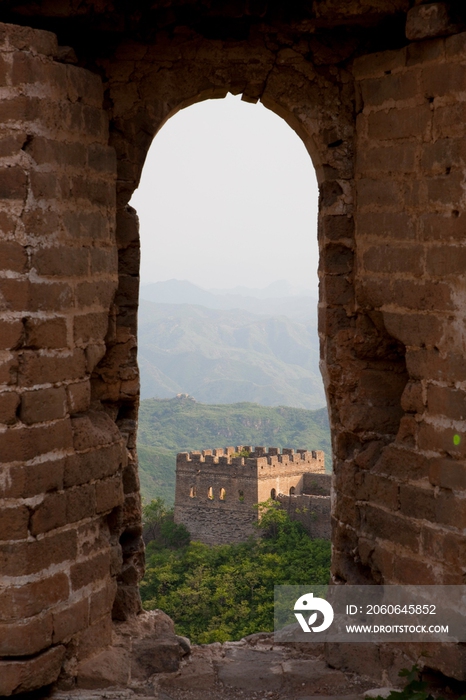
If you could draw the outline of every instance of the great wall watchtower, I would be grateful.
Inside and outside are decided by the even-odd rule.
[[[325,475],[324,452],[287,449],[256,447],[253,452],[251,447],[238,446],[178,454],[176,468],[175,521],[187,526],[193,539],[209,544],[240,542],[255,534],[254,524],[258,518],[258,512],[253,506],[268,499],[298,496],[305,492],[305,476],[311,474],[329,481],[331,476]],[[250,453],[247,457],[237,456],[241,453]]]

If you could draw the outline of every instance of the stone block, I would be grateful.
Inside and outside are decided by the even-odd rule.
[[[77,669],[77,687],[81,689],[100,689],[113,686],[125,688],[130,684],[130,656],[127,649],[120,647],[112,647],[80,663]]]
[[[39,688],[47,686],[56,681],[60,672],[66,651],[65,646],[56,646],[33,658],[22,660],[0,660],[0,694],[3,696],[27,692]]]
[[[14,392],[4,392],[0,397],[0,423],[3,424],[10,425],[15,423],[17,419],[17,411],[20,401],[20,397]]]
[[[27,391],[21,395],[21,404],[19,414],[20,419],[27,424],[56,420],[65,417],[66,413],[66,392],[63,386],[55,388],[41,389],[31,391]]]
[[[462,491],[466,490],[466,466],[465,462],[446,458],[437,458],[432,461],[429,474],[429,479],[432,484],[439,487],[449,489],[456,491]]]
[[[392,104],[396,102],[410,99],[419,92],[419,80],[420,74],[413,70],[406,72],[401,72],[387,75],[373,79],[364,80],[360,83],[364,105],[378,106],[388,101]]]
[[[410,517],[419,519],[423,519],[431,521],[435,519],[435,512],[434,491],[429,484],[422,488],[420,487],[408,484],[400,484],[400,508],[401,512]]]
[[[0,591],[0,620],[12,620],[25,619],[39,614],[58,603],[65,601],[69,594],[69,583],[67,575],[62,572],[54,575],[28,583],[24,585],[10,586]]]
[[[10,656],[17,657],[34,655],[51,645],[53,631],[52,616],[49,614],[31,617],[24,621],[16,621],[12,623],[0,622],[0,656]]]
[[[91,395],[90,382],[87,378],[85,381],[69,384],[66,388],[68,410],[70,414],[83,413],[87,412],[90,407]]]
[[[384,321],[388,332],[398,340],[408,346],[432,346],[437,345],[443,334],[443,320],[432,314],[423,315],[414,313],[395,313],[383,312]]]
[[[73,433],[73,443],[75,450],[82,451],[92,448],[112,444],[121,440],[121,435],[114,421],[103,411],[90,411],[86,414],[71,418],[71,422]]]
[[[406,29],[406,37],[411,41],[416,41],[428,38],[453,34],[457,29],[450,20],[447,3],[441,2],[430,2],[429,4],[423,5],[418,5],[410,9],[407,14]]]
[[[115,444],[81,454],[77,454],[69,457],[66,461],[64,480],[65,486],[68,487],[85,483],[94,479],[99,480],[113,475],[122,466],[124,458],[124,448],[119,444]]]
[[[31,518],[31,534],[35,536],[63,526],[67,523],[66,512],[66,499],[64,493],[54,493],[46,495],[43,501],[35,508]]]
[[[36,349],[43,348],[63,348],[67,347],[67,327],[65,318],[55,318],[46,320],[34,318],[29,318],[25,320],[25,338],[24,343],[27,347]]]
[[[384,141],[390,141],[403,138],[418,138],[424,136],[430,126],[432,118],[432,113],[429,106],[408,107],[401,109],[392,109],[374,112],[368,116],[368,130],[369,138]]]
[[[59,610],[53,612],[53,644],[67,641],[74,635],[88,626],[89,618],[89,598],[84,598]]]
[[[91,583],[95,583],[99,581],[104,580],[109,577],[110,563],[110,555],[107,549],[81,562],[73,564],[70,571],[70,578],[73,591],[77,591]]]
[[[52,533],[39,540],[18,542],[13,549],[10,544],[0,544],[0,565],[3,575],[17,577],[38,573],[52,565],[75,559],[77,554],[76,531],[71,530],[66,532]]]
[[[97,482],[95,487],[96,489],[96,512],[99,513],[107,512],[118,506],[123,504],[124,498],[122,479],[120,475]]]
[[[399,514],[389,513],[384,510],[373,505],[368,504],[361,507],[362,527],[362,531],[368,536],[376,537],[385,540],[416,550],[418,547],[420,532],[420,525],[414,523],[404,516]]]
[[[8,541],[26,539],[28,535],[29,509],[25,506],[16,505],[18,506],[8,508],[4,507],[0,512],[0,541]]]
[[[103,341],[107,333],[109,320],[108,313],[91,313],[74,316],[74,341],[78,344],[84,344],[90,342]]]
[[[87,484],[69,489],[65,492],[66,498],[66,519],[67,523],[73,523],[94,516],[96,511],[96,496],[95,492],[96,486],[93,484]]]

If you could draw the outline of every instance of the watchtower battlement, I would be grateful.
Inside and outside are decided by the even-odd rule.
[[[313,474],[330,479],[325,473],[325,459],[323,451],[269,447],[255,446],[239,446],[178,453],[176,465],[175,522],[186,524],[194,539],[210,544],[243,541],[255,533],[254,524],[259,517],[255,504],[283,495],[299,495],[306,492],[305,476]]]
[[[256,446],[253,450],[251,446],[237,446],[235,447],[217,448],[209,450],[185,452],[177,454],[177,465],[186,465],[190,463],[195,469],[199,464],[210,465],[241,467],[263,469],[269,466],[274,468],[283,469],[287,472],[297,469],[319,473],[324,470],[325,459],[323,451],[283,448],[269,447]],[[248,452],[248,456],[243,455]]]

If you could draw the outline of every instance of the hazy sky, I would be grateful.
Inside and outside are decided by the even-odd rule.
[[[278,279],[285,279],[300,287],[317,289],[317,186],[312,162],[301,140],[283,120],[260,104],[250,105],[231,95],[224,99],[204,101],[179,112],[170,119],[155,138],[146,161],[140,186],[130,202],[139,212],[141,231],[141,276],[143,284],[174,278],[188,280],[205,288],[215,287],[226,288],[237,286],[262,287]]]

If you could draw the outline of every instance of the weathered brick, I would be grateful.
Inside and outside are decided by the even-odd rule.
[[[27,391],[21,395],[21,405],[19,414],[20,418],[24,423],[29,424],[59,419],[65,417],[66,413],[66,392],[64,387],[51,388]]]
[[[401,405],[404,411],[423,414],[424,410],[424,403],[421,383],[419,382],[410,381],[406,386],[401,397]]]
[[[418,443],[418,448],[423,451],[428,451],[440,453],[445,453],[457,456],[461,458],[466,457],[466,440],[462,440],[456,445],[454,439],[457,432],[454,428],[444,427],[423,421],[419,422]]]
[[[10,586],[0,591],[0,620],[15,620],[28,618],[38,614],[58,603],[67,599],[69,594],[69,582],[67,576],[63,573],[59,573],[41,580],[28,583],[22,586]]]
[[[14,424],[17,419],[17,409],[20,402],[20,397],[14,392],[5,392],[0,395],[0,424]]]
[[[436,522],[450,526],[461,532],[466,526],[466,499],[459,499],[453,495],[452,491],[442,491],[435,500],[436,510],[435,516]]]
[[[21,346],[23,338],[23,325],[20,320],[6,321],[0,320],[0,342],[3,349],[15,349]]]
[[[369,149],[363,148],[358,153],[356,159],[356,171],[361,174],[378,173],[383,174],[392,172],[397,173],[410,173],[415,172],[417,168],[416,159],[417,143],[394,144],[391,143],[383,147],[378,147]]]
[[[59,675],[66,652],[66,648],[61,645],[52,648],[39,655],[32,658],[19,660],[17,659],[0,661],[0,694],[8,696],[14,693],[21,693],[47,686],[56,681]]]
[[[109,319],[108,318],[108,313],[89,313],[74,317],[74,339],[77,344],[86,343],[90,341],[103,340],[105,337],[107,332]]]
[[[29,511],[26,506],[15,506],[17,507],[3,508],[0,512],[0,541],[18,540],[27,538],[28,534]]]
[[[429,106],[423,106],[411,107],[403,109],[390,109],[386,111],[379,111],[369,115],[368,119],[369,137],[375,139],[384,140],[388,140],[413,137],[418,139],[423,137],[426,133],[432,119],[432,113]]]
[[[456,421],[466,420],[466,392],[462,390],[448,387],[444,387],[430,384],[427,388],[427,407],[430,414],[437,415],[443,415]]]
[[[408,484],[400,484],[400,509],[403,514],[413,518],[429,520],[434,520],[435,516],[435,505],[434,492],[433,488],[422,488]]]
[[[383,311],[383,315],[385,324],[388,332],[398,340],[408,346],[419,346],[423,345],[430,346],[438,344],[443,334],[443,321],[432,314],[428,314],[424,315],[412,313],[392,313]]]
[[[63,526],[67,523],[66,502],[66,496],[62,493],[52,493],[45,496],[44,500],[35,508],[31,518],[31,523],[30,527],[32,536],[36,536],[42,534]]]
[[[321,282],[322,298],[323,301],[330,305],[339,305],[348,304],[353,301],[354,289],[350,282],[342,276],[325,276]]]
[[[109,308],[114,296],[116,289],[116,281],[112,280],[104,280],[106,281],[85,282],[78,284],[76,290],[76,299],[80,309],[90,306],[97,306],[101,308]]]
[[[18,243],[11,241],[0,241],[0,259],[2,262],[2,269],[20,273],[26,271],[28,260],[26,249]]]
[[[6,467],[2,467],[2,471],[3,478],[0,482],[0,498],[18,498],[22,497],[27,498],[34,496],[41,495],[49,491],[63,488],[64,459],[50,460],[31,465],[19,465]]]
[[[408,67],[431,62],[443,58],[444,51],[445,49],[444,40],[440,39],[428,39],[421,42],[413,42],[407,46],[407,59],[406,63]]]
[[[422,87],[424,94],[428,97],[440,97],[448,94],[466,90],[466,67],[460,63],[437,63],[424,69],[422,73]]]
[[[427,348],[420,347],[407,350],[406,357],[407,368],[410,375],[413,379],[419,379],[428,378],[431,380],[436,380],[449,382],[462,381],[466,381],[466,358],[462,355],[453,352],[443,355],[441,355],[437,347]]]
[[[347,274],[351,272],[353,268],[353,263],[354,255],[353,250],[340,244],[330,244],[321,249],[320,267],[326,274]]]
[[[427,194],[430,202],[436,202],[451,206],[461,202],[464,193],[463,186],[463,174],[459,170],[439,177],[431,178],[426,178]]]
[[[405,557],[401,555],[397,555],[394,559],[393,564],[393,573],[395,582],[404,585],[435,585],[437,582],[433,568],[430,561],[422,561],[419,557],[413,558]]]
[[[72,291],[69,285],[65,283],[48,283],[32,282],[26,279],[12,278],[0,278],[0,310],[15,311],[46,311],[50,313],[56,311],[71,308],[73,301]]]
[[[24,576],[40,572],[53,564],[59,564],[66,561],[76,560],[77,548],[76,532],[71,530],[65,532],[53,533],[39,540],[16,543],[14,547],[8,544],[0,544],[0,563],[2,574],[6,576]]]
[[[74,635],[87,627],[89,620],[89,598],[84,598],[56,612],[53,612],[53,643],[66,642]]]
[[[433,459],[431,466],[429,476],[430,482],[435,486],[439,486],[443,488],[454,490],[466,490],[466,462],[445,458]]]
[[[322,216],[319,221],[319,229],[323,236],[331,240],[338,240],[350,238],[350,239],[354,237],[354,221],[353,217],[344,216],[338,215],[340,216]]]
[[[4,463],[30,459],[54,450],[64,450],[72,446],[72,436],[70,423],[67,419],[44,425],[28,427],[10,428],[0,433],[0,460]]]
[[[424,266],[424,251],[422,247],[418,245],[407,246],[405,247],[391,245],[387,243],[372,246],[366,250],[363,256],[363,260],[365,269],[372,272],[393,273],[409,273],[414,276],[419,276],[423,274]]]
[[[90,256],[91,274],[111,273],[114,277],[113,281],[107,281],[107,285],[114,285],[116,290],[117,282],[116,276],[118,268],[118,252],[113,248],[103,248],[93,247],[90,252]]]
[[[43,355],[33,351],[26,351],[22,353],[19,364],[18,385],[25,387],[30,387],[40,383],[52,383],[82,379],[86,376],[86,369],[85,356],[83,350],[78,349],[62,354],[58,352],[48,355]]]
[[[36,201],[45,200],[52,200],[60,198],[59,179],[57,172],[47,171],[39,171],[31,170],[29,175],[30,179],[30,187],[33,195]]]
[[[418,480],[428,477],[431,463],[430,459],[414,450],[406,449],[402,446],[395,443],[384,448],[380,458],[373,468],[373,472],[401,480]]]
[[[112,644],[112,637],[113,627],[110,615],[106,615],[81,632],[77,646],[77,659],[80,660],[87,658],[93,655],[98,651]]]
[[[25,346],[33,349],[48,348],[50,349],[67,347],[67,327],[65,318],[52,318],[48,319],[36,318],[27,318],[24,323],[25,333],[25,338],[24,342]]]
[[[358,203],[360,207],[387,207],[391,209],[396,208],[400,201],[400,189],[398,183],[387,179],[366,179],[357,180],[357,191]]]
[[[34,253],[31,260],[31,265],[40,275],[53,276],[61,276],[66,270],[66,276],[80,276],[87,275],[89,270],[89,251],[85,248],[57,247],[48,247]]]
[[[392,299],[394,303],[401,307],[412,310],[427,311],[445,311],[454,310],[455,306],[455,302],[452,298],[452,291],[450,286],[444,283],[438,282],[420,282],[403,279],[395,279],[392,283]]]
[[[25,232],[30,236],[48,236],[56,231],[59,227],[59,220],[58,213],[54,210],[44,209],[38,206],[36,207],[32,207],[22,215],[22,222],[25,228]]]
[[[409,99],[419,91],[419,82],[420,72],[412,70],[408,72],[391,74],[373,79],[367,79],[360,82],[364,105],[380,105],[387,101],[396,102]]]
[[[398,494],[399,486],[396,481],[368,472],[364,476],[364,499],[376,504],[379,504],[393,510],[398,510]]]
[[[459,138],[464,138],[464,122],[466,115],[466,105],[463,101],[458,104],[453,104],[443,107],[436,107],[433,113],[433,133],[435,139],[448,137]]]
[[[20,624],[16,622],[12,624],[6,623],[0,623],[0,656],[30,656],[39,652],[51,645],[53,628],[52,625],[52,616],[49,614],[44,616],[37,616],[28,619]]]
[[[463,139],[442,138],[434,142],[423,144],[422,149],[421,166],[424,172],[431,174],[446,174],[446,170],[455,166],[463,166],[466,160],[466,145]]]
[[[100,513],[109,511],[119,505],[122,505],[124,498],[122,479],[118,474],[117,476],[97,482],[95,487],[96,489],[96,511]]]
[[[112,578],[106,583],[105,587],[92,594],[90,601],[90,606],[89,617],[91,624],[111,612],[115,597],[117,584]]]
[[[365,236],[405,240],[412,240],[415,236],[415,228],[413,220],[408,214],[400,212],[359,212],[357,218],[357,232],[358,238]]]
[[[381,508],[376,507],[368,504],[361,507],[362,519],[362,529],[367,535],[389,541],[416,550],[419,542],[420,526],[401,515],[387,512]]]
[[[114,421],[103,411],[90,411],[86,415],[74,417],[71,422],[72,425],[74,449],[79,450],[86,450],[95,447],[107,445],[121,441],[121,435]]]
[[[430,247],[426,252],[426,269],[427,273],[435,277],[444,277],[448,275],[455,275],[462,274],[465,268],[466,262],[466,247],[457,245],[443,245]]]
[[[12,166],[10,167],[4,167],[0,168],[0,199],[25,199],[27,195],[27,176],[25,171],[19,166]]]
[[[106,550],[81,562],[73,564],[70,571],[70,578],[73,590],[76,591],[88,585],[105,579],[109,576],[110,562],[110,552]]]
[[[91,398],[90,381],[87,379],[83,381],[70,384],[66,387],[68,406],[68,410],[70,414],[80,413],[84,413],[89,410]]]
[[[382,76],[392,71],[400,68],[404,68],[406,61],[406,48],[400,50],[379,52],[359,57],[353,62],[353,73],[356,79],[361,79],[374,76]]]
[[[96,501],[95,486],[92,484],[83,485],[66,490],[66,521],[69,523],[76,522],[95,515],[96,509]]]
[[[120,469],[123,462],[123,448],[119,443],[108,446],[81,454],[77,454],[67,459],[65,473],[65,485],[68,487],[81,484],[86,483],[92,479],[101,479],[112,475]]]

